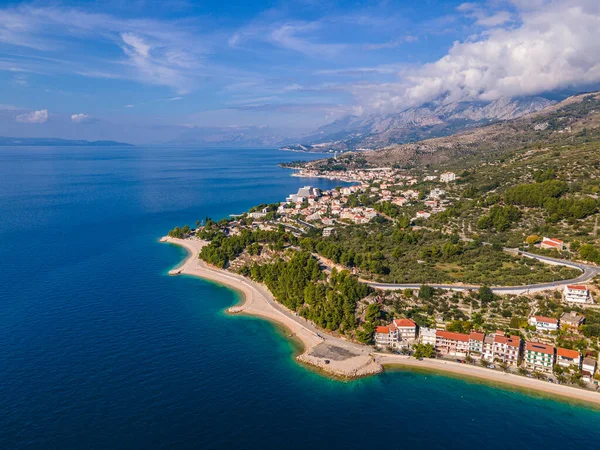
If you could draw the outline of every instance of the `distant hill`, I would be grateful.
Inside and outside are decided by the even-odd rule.
[[[176,138],[166,143],[168,145],[189,146],[209,148],[273,148],[278,146],[286,141],[278,132],[267,127],[245,126],[232,126],[230,127],[192,127]]]
[[[363,150],[383,148],[390,145],[414,142],[429,138],[447,136],[463,130],[496,122],[510,120],[550,107],[555,102],[539,97],[526,97],[524,98],[505,98],[490,102],[458,102],[452,103],[434,102],[386,116],[374,115],[364,117],[358,116],[348,116],[321,127],[314,132],[301,138],[299,145],[287,145],[283,150],[291,149],[310,152]]]
[[[0,146],[73,146],[86,147],[109,146],[133,146],[132,144],[106,140],[93,141],[81,140],[71,140],[55,138],[26,138],[4,137],[0,137]]]

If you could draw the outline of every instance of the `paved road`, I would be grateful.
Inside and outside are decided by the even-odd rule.
[[[519,253],[523,256],[536,259],[547,264],[560,265],[577,269],[583,273],[578,277],[573,279],[542,283],[518,286],[496,286],[490,288],[494,293],[503,294],[520,294],[536,292],[561,288],[569,284],[579,284],[588,282],[600,273],[600,266],[596,266],[543,256],[532,253],[519,251],[518,249],[504,248],[505,251],[511,253]],[[421,287],[421,284],[409,284],[381,283],[361,280],[370,286],[377,289],[388,290],[417,289]],[[480,286],[474,285],[429,284],[431,287],[448,290],[459,291],[469,291],[478,290]],[[331,262],[319,256],[320,263],[331,270]]]

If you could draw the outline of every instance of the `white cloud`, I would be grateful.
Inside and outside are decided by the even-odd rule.
[[[71,8],[45,7],[32,4],[0,9],[0,43],[44,52],[50,54],[59,52],[65,56],[73,46],[83,46],[92,41],[122,50],[125,57],[121,56],[101,59],[96,52],[85,53],[76,59],[60,61],[51,58],[19,59],[26,67],[22,70],[47,72],[76,73],[83,76],[113,79],[131,79],[149,84],[171,87],[177,92],[186,92],[193,88],[196,80],[201,73],[204,56],[208,51],[212,37],[201,36],[191,20],[184,21],[123,18],[106,14],[93,13]]]
[[[47,123],[49,116],[47,108],[42,110],[35,111],[28,113],[24,113],[16,116],[16,121],[21,123],[40,124]]]
[[[80,124],[80,123],[84,123],[89,122],[90,118],[90,116],[86,114],[80,113],[78,114],[73,114],[71,117],[72,122]]]
[[[404,70],[399,82],[385,85],[353,86],[352,90],[362,104],[371,109],[389,112],[420,104],[443,96],[447,102],[470,100],[480,100],[489,101],[504,97],[528,95],[600,82],[600,2],[593,0],[548,0],[537,7],[519,10],[520,25],[513,27],[495,28],[464,42],[455,42],[447,54],[443,58],[415,69]],[[471,4],[459,7],[464,11],[472,10]]]

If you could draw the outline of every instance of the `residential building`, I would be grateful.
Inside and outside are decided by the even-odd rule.
[[[435,347],[436,343],[436,331],[438,330],[431,328],[425,328],[423,327],[419,329],[419,339],[422,344],[429,344]]]
[[[427,219],[432,215],[428,212],[422,211],[418,211],[416,214],[416,218],[418,219],[422,218],[423,219]]]
[[[494,360],[494,342],[495,334],[490,334],[485,336],[482,348],[482,359],[491,362]]]
[[[582,365],[582,370],[590,372],[592,375],[596,373],[597,363],[596,359],[590,356],[585,356],[587,357],[583,358]]]
[[[448,182],[455,181],[456,179],[456,174],[452,172],[445,172],[440,175],[440,181],[448,183]]]
[[[527,342],[526,345],[524,355],[524,364],[526,368],[547,373],[551,373],[555,362],[555,350],[553,346],[544,344],[537,342]]]
[[[517,336],[507,336],[501,331],[497,331],[495,334],[487,335],[484,340],[483,347],[482,358],[491,362],[503,362],[511,366],[517,366],[521,355],[521,339]]]
[[[460,333],[438,330],[436,330],[436,342],[435,347],[437,351],[443,354],[453,356],[466,357],[469,352],[469,335]]]
[[[435,189],[432,189],[429,195],[430,198],[439,200],[442,196],[446,194],[446,191],[442,189],[438,188],[433,188]]]
[[[248,216],[252,218],[257,219],[265,217],[268,214],[264,212],[255,211],[257,212],[255,212],[249,213]]]
[[[512,335],[510,336],[505,336],[504,333],[499,331],[496,334],[494,338],[494,348],[493,361],[498,361],[503,362],[511,366],[517,366],[519,361],[521,350],[521,341],[520,337]]]
[[[483,347],[485,336],[485,334],[483,333],[472,331],[469,336],[469,353],[472,358],[478,359],[482,357],[483,351]]]
[[[323,237],[328,237],[335,233],[335,228],[333,227],[327,227],[323,229],[322,233]]]
[[[401,347],[406,345],[409,341],[413,341],[417,335],[417,326],[415,322],[409,319],[394,319],[390,325],[377,327],[375,334],[375,341],[377,346],[382,347],[388,346],[393,347]]]
[[[399,197],[392,200],[392,203],[400,207],[407,203],[408,200],[404,197]]]
[[[414,340],[417,336],[417,326],[415,322],[410,319],[394,319],[392,323],[398,331],[398,339],[407,340]]]
[[[589,289],[584,285],[566,285],[563,291],[563,297],[564,301],[571,303],[591,303],[592,301]]]
[[[574,311],[570,311],[572,312],[566,313],[566,312],[561,316],[560,323],[563,327],[577,328],[583,324],[585,320],[585,317],[581,315]]]
[[[581,364],[581,355],[578,351],[557,347],[556,358],[556,364],[560,366],[565,367],[576,366],[577,369],[579,369]]]
[[[536,331],[549,331],[558,330],[558,319],[542,316],[532,316],[529,320],[529,324],[536,327]]]
[[[376,346],[381,347],[387,347],[392,346],[395,339],[394,334],[389,327],[385,326],[377,326],[375,332],[375,340]]]
[[[543,241],[539,244],[540,248],[550,249],[563,250],[565,249],[564,243],[562,240],[553,238],[543,237]]]

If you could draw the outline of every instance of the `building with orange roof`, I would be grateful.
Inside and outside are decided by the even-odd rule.
[[[484,341],[483,350],[483,359],[492,362],[502,362],[507,364],[510,366],[517,366],[521,355],[522,343],[520,337],[516,336],[506,336],[504,332],[498,330],[495,334],[487,335]]]
[[[530,325],[535,326],[537,331],[551,331],[558,330],[559,326],[559,322],[558,319],[542,316],[531,316],[528,321]]]
[[[417,337],[417,325],[413,320],[409,319],[394,319],[392,323],[398,331],[398,337],[405,340],[414,339]]]
[[[563,241],[559,239],[553,238],[543,237],[542,242],[539,244],[540,248],[550,249],[563,250],[564,250],[565,246]]]
[[[583,285],[566,285],[563,291],[563,301],[570,303],[593,303],[593,301],[589,290],[587,286]]]
[[[469,336],[469,352],[471,357],[477,359],[482,357],[483,349],[483,345],[485,337],[484,333],[472,331]]]
[[[442,354],[454,356],[465,357],[469,354],[469,345],[470,335],[459,333],[440,330],[436,330],[436,344],[435,346],[436,350]]]
[[[392,342],[392,338],[389,327],[385,326],[377,326],[375,332],[375,342],[378,347],[385,347],[390,346]]]
[[[389,325],[377,327],[375,331],[375,342],[378,347],[405,347],[417,337],[417,326],[415,322],[409,319],[394,319]]]
[[[523,364],[526,368],[547,373],[551,373],[555,362],[555,349],[553,346],[544,344],[537,342],[527,341],[525,348]]]
[[[574,366],[578,369],[580,369],[581,363],[581,355],[579,351],[573,350],[558,347],[556,353],[556,364],[563,367],[567,367]]]

